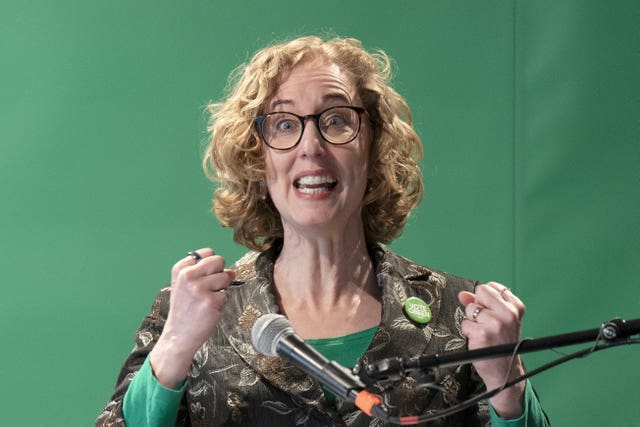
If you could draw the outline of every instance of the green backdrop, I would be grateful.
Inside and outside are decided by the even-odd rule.
[[[2,425],[90,425],[112,391],[118,369],[131,348],[133,332],[147,312],[157,289],[168,281],[170,267],[190,249],[211,245],[231,262],[245,251],[232,243],[230,231],[221,229],[209,211],[212,186],[200,171],[200,145],[205,136],[204,104],[221,97],[228,73],[264,44],[298,35],[328,32],[360,38],[367,48],[384,48],[397,62],[396,87],[408,99],[425,146],[424,171],[426,198],[393,248],[419,262],[463,276],[506,283],[528,304],[523,335],[535,337],[593,328],[612,317],[637,318],[639,313],[638,268],[640,257],[640,2],[587,0],[505,1],[361,1],[326,0],[321,2],[174,1],[0,1],[0,271],[3,277],[0,304],[0,364]],[[625,346],[559,367],[532,379],[555,426],[638,425],[638,347]],[[526,356],[530,368],[557,355],[549,353]]]

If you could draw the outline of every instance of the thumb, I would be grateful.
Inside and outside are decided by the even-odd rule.
[[[234,270],[228,269],[224,269],[224,271],[228,276],[230,280],[230,281],[234,281],[236,277],[236,274]]]
[[[475,302],[476,298],[475,294],[472,293],[467,291],[462,291],[458,293],[458,299],[460,303],[466,307],[469,304]]]

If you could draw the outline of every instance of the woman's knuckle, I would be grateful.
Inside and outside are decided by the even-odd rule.
[[[212,263],[214,263],[215,268],[218,269],[223,269],[225,264],[225,262],[224,258],[218,255],[212,257]]]
[[[171,272],[172,276],[174,277],[176,276],[180,273],[181,269],[180,265],[177,263],[172,267]]]

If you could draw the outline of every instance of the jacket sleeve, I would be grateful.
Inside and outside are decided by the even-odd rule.
[[[145,317],[134,336],[135,340],[134,348],[125,361],[118,376],[114,392],[108,401],[105,407],[98,416],[95,425],[101,427],[126,426],[122,410],[124,396],[133,378],[140,369],[157,341],[163,329],[168,313],[169,305],[170,287],[165,287],[158,294],[152,306],[150,314]],[[178,414],[176,425],[185,426],[190,425],[185,402],[183,397]]]

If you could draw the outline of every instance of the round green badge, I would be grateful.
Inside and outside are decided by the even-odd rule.
[[[411,297],[406,300],[404,306],[404,310],[407,316],[412,320],[417,323],[422,324],[426,324],[430,321],[432,317],[432,313],[430,308],[428,304],[420,298],[415,297]]]

